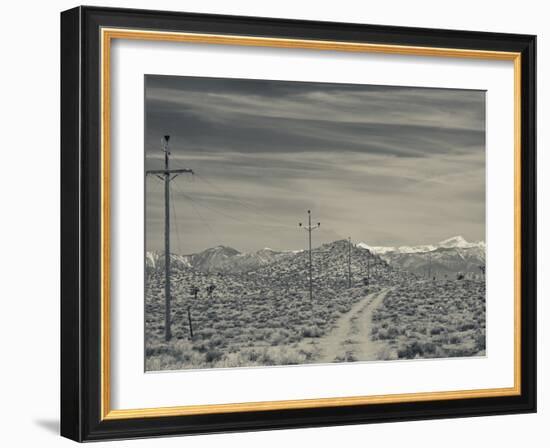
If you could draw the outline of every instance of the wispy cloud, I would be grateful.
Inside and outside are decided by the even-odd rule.
[[[230,244],[241,250],[251,250],[267,246],[284,249],[303,246],[303,236],[293,227],[309,207],[323,220],[323,231],[318,234],[319,243],[341,235],[376,243],[398,244],[430,241],[457,233],[473,239],[482,239],[484,234],[485,160],[485,93],[480,91],[225,79],[146,76],[146,168],[158,167],[161,162],[160,139],[163,134],[171,134],[173,166],[191,166],[198,174],[195,180],[178,179],[173,195],[179,218],[178,223],[185,231],[183,252],[189,252],[217,244]],[[147,243],[150,248],[161,248],[163,195],[155,189],[154,180],[147,180]]]

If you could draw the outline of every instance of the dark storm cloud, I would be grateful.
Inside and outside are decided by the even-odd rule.
[[[184,191],[174,191],[174,204],[186,214],[181,223],[204,222],[190,229],[184,251],[200,250],[200,245],[228,244],[244,251],[270,246],[280,249],[302,247],[302,235],[296,233],[295,223],[308,207],[322,215],[325,223],[321,240],[340,235],[379,244],[420,243],[460,233],[472,239],[484,239],[485,153],[485,94],[479,91],[254,80],[146,76],[146,169],[157,168],[161,165],[160,138],[170,133],[173,167],[192,166],[198,175],[194,181],[177,179]],[[149,248],[158,249],[161,243],[162,194],[154,192],[148,179],[147,211],[147,239]],[[205,224],[208,220],[210,229],[210,236],[205,236]]]

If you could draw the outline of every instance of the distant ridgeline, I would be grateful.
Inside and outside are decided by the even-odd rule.
[[[309,261],[308,251],[299,251],[279,252],[267,248],[253,253],[241,253],[234,249],[223,246],[218,246],[199,253],[183,256],[172,254],[171,259],[172,271],[176,279],[193,273],[197,276],[207,276],[211,278],[228,275],[237,276],[244,282],[278,288],[286,288],[306,285],[308,277]],[[320,246],[312,250],[312,277],[316,288],[344,288],[348,286],[350,270],[352,275],[352,286],[364,286],[374,283],[381,284],[397,281],[396,275],[403,281],[403,272],[394,269],[379,256],[364,248],[356,245],[349,245],[348,240],[340,240]],[[162,281],[164,265],[164,255],[154,252],[148,252],[146,259],[146,268],[150,281]],[[406,273],[405,277],[412,274]],[[192,281],[198,281],[198,277]]]
[[[360,242],[358,246],[370,249],[373,253],[377,254],[395,268],[406,270],[422,276],[433,276],[437,278],[454,277],[462,275],[466,278],[474,278],[479,279],[484,278],[486,258],[486,245],[483,241],[471,243],[459,235],[440,242],[434,245],[407,246],[395,247],[372,247]]]
[[[407,271],[423,277],[452,278],[462,275],[466,278],[480,278],[484,277],[486,247],[484,242],[471,243],[458,236],[440,242],[434,245],[427,245],[392,247],[370,246],[365,243],[360,243],[352,246],[351,258],[352,268],[355,276],[368,275],[368,270],[381,266]],[[307,269],[307,251],[302,250],[292,251],[277,251],[267,248],[251,253],[242,253],[233,248],[225,246],[216,246],[195,254],[185,255],[171,254],[173,269],[188,269],[208,273],[242,273],[251,272],[277,263],[284,272],[292,268]],[[315,270],[334,268],[338,272],[345,273],[348,265],[349,250],[348,241],[340,240],[317,247],[313,251]],[[164,253],[146,252],[146,271],[152,273],[164,269]]]
[[[276,251],[268,247],[252,253],[242,253],[233,248],[225,246],[216,246],[195,254],[185,255],[171,254],[172,267],[181,268],[190,268],[198,271],[207,272],[237,273],[253,271],[274,263],[299,263],[302,259],[307,262],[307,250],[285,251]],[[335,261],[341,261],[347,265],[349,254],[348,240],[339,240],[317,247],[312,250],[314,261],[321,261],[331,254]],[[352,245],[352,263],[354,258],[358,258],[359,262],[363,261],[372,265],[388,264],[382,258],[363,247]],[[157,252],[146,252],[146,269],[159,270],[164,269],[164,254]],[[370,257],[370,261],[366,260]]]

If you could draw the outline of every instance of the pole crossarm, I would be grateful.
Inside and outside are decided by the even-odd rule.
[[[179,169],[165,170],[159,169],[161,170],[147,170],[146,173],[147,175],[151,174],[152,175],[160,175],[169,176],[175,174],[175,175],[185,173],[189,173],[193,175],[194,175],[194,171],[191,169]]]
[[[300,228],[301,226],[304,230],[309,231],[311,231],[316,229],[320,227],[320,225],[307,226],[301,225]]]

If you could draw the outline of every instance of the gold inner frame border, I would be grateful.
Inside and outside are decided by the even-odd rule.
[[[101,389],[100,404],[101,420],[144,418],[274,410],[302,409],[324,407],[413,402],[510,396],[521,395],[521,195],[521,53],[509,52],[446,48],[315,40],[254,37],[248,36],[153,31],[135,29],[101,28],[101,140],[101,246],[101,327],[100,350],[101,362],[100,383]],[[513,61],[514,65],[514,387],[500,388],[360,396],[252,402],[126,409],[111,409],[110,324],[110,158],[111,151],[110,138],[111,119],[110,114],[110,92],[111,42],[115,39],[178,42],[206,44],[285,48],[424,56],[500,60]]]

